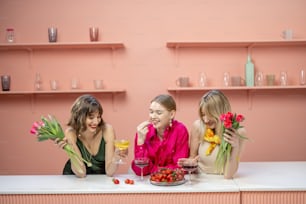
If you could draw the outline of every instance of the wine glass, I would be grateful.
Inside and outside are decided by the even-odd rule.
[[[149,158],[145,157],[137,157],[139,158],[135,158],[134,161],[135,165],[139,167],[140,169],[141,167],[141,181],[143,181],[143,168],[149,165]]]
[[[306,71],[302,69],[301,71],[300,69],[300,85],[305,85],[306,83]]]
[[[189,176],[188,177],[188,184],[189,184],[193,183],[191,181],[191,173],[196,170],[197,170],[198,165],[197,160],[193,159],[188,159],[184,160],[182,164],[182,168],[186,171],[188,171]]]
[[[224,72],[223,78],[224,82],[225,87],[226,86],[229,86],[230,84],[230,76],[229,72]]]
[[[258,72],[256,75],[255,80],[255,81],[256,84],[254,85],[259,86],[263,86],[264,77],[262,72]]]
[[[285,86],[287,85],[287,72],[283,71],[280,73],[280,85]]]
[[[36,73],[35,78],[35,90],[41,90],[41,85],[42,81],[40,73]]]
[[[125,139],[118,139],[114,141],[114,146],[120,151],[128,149],[129,145],[129,141]],[[118,161],[115,162],[118,164],[124,164],[125,162],[123,161],[121,155],[120,158]]]

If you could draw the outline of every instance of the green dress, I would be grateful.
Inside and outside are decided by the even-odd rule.
[[[78,138],[77,141],[77,145],[80,150],[81,153],[83,158],[86,160],[90,161],[92,164],[91,168],[90,166],[89,168],[85,163],[86,167],[86,170],[87,174],[106,174],[105,169],[105,142],[103,137],[102,137],[98,152],[95,156],[93,156],[88,152],[86,148],[83,144]],[[74,174],[71,168],[71,163],[70,158],[66,163],[63,170],[63,174],[65,175],[69,175]]]

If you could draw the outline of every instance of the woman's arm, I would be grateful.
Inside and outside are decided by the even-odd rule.
[[[246,137],[246,130],[243,128],[239,128],[241,129],[229,131],[224,134],[224,139],[232,145],[232,148],[230,158],[227,162],[224,174],[224,178],[229,179],[231,179],[237,171],[239,166],[240,158],[241,153],[244,145],[244,139],[242,139],[239,135]]]
[[[200,120],[196,120],[193,124],[190,133],[190,152],[189,157],[191,158],[195,158],[198,154],[198,150],[199,148],[201,135],[203,135],[203,127],[201,127],[201,122]]]
[[[181,125],[182,126],[176,127],[178,128],[176,132],[174,133],[176,134],[175,141],[175,151],[172,158],[173,159],[173,163],[168,165],[170,168],[174,168],[178,167],[178,163],[181,158],[188,158],[189,156],[189,134],[187,129],[185,126]]]
[[[77,141],[77,137],[74,130],[71,128],[67,128],[65,132],[65,137],[64,142],[68,143],[79,156],[81,159],[82,157],[81,153],[76,143]],[[78,166],[81,167],[82,172],[78,171],[76,165],[75,167],[74,162],[71,161],[71,168],[74,174],[78,177],[82,178],[86,176],[86,167],[83,161],[80,160],[76,158],[76,162],[78,162]]]
[[[116,171],[119,165],[114,162],[117,161],[119,157],[119,155],[117,154],[115,154],[115,148],[114,146],[115,134],[114,130],[112,126],[108,124],[107,123],[103,134],[105,142],[106,142],[105,149],[105,167],[106,175],[109,176],[113,176],[113,175]]]

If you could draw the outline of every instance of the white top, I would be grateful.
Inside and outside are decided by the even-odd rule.
[[[158,193],[181,192],[228,192],[251,191],[306,191],[306,162],[241,162],[239,169],[234,179],[225,180],[222,175],[208,175],[206,174],[192,175],[192,184],[190,185],[187,183],[176,186],[157,186],[150,184],[149,176],[146,176],[144,181],[140,181],[138,176],[131,174],[118,175],[114,176],[120,180],[120,184],[117,185],[112,182],[112,178],[105,175],[89,175],[85,178],[78,178],[73,175],[13,175],[6,175],[0,176],[0,194],[79,194],[102,193]],[[134,179],[135,185],[129,185],[124,183],[125,178]]]

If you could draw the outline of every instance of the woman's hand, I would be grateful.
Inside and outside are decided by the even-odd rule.
[[[140,145],[144,144],[144,143],[146,136],[147,132],[148,134],[148,125],[151,123],[148,121],[144,121],[144,122],[139,125],[138,125],[137,129],[137,133],[138,137],[137,144]]]
[[[64,147],[67,143],[67,139],[65,138],[62,140],[58,138],[54,140],[54,142],[59,148],[63,149]]]
[[[223,134],[224,138],[225,141],[231,144],[232,147],[236,148],[238,147],[239,149],[239,135],[236,129],[230,128],[232,129],[225,129],[225,133]]]
[[[199,158],[199,155],[198,155],[194,158],[179,158],[177,163],[178,165],[178,166],[182,167],[184,162],[188,161],[192,161],[192,163],[197,163]]]
[[[119,157],[123,158],[126,158],[128,155],[128,148],[126,149],[121,150],[117,148],[115,150],[115,157],[117,158],[121,158]]]

